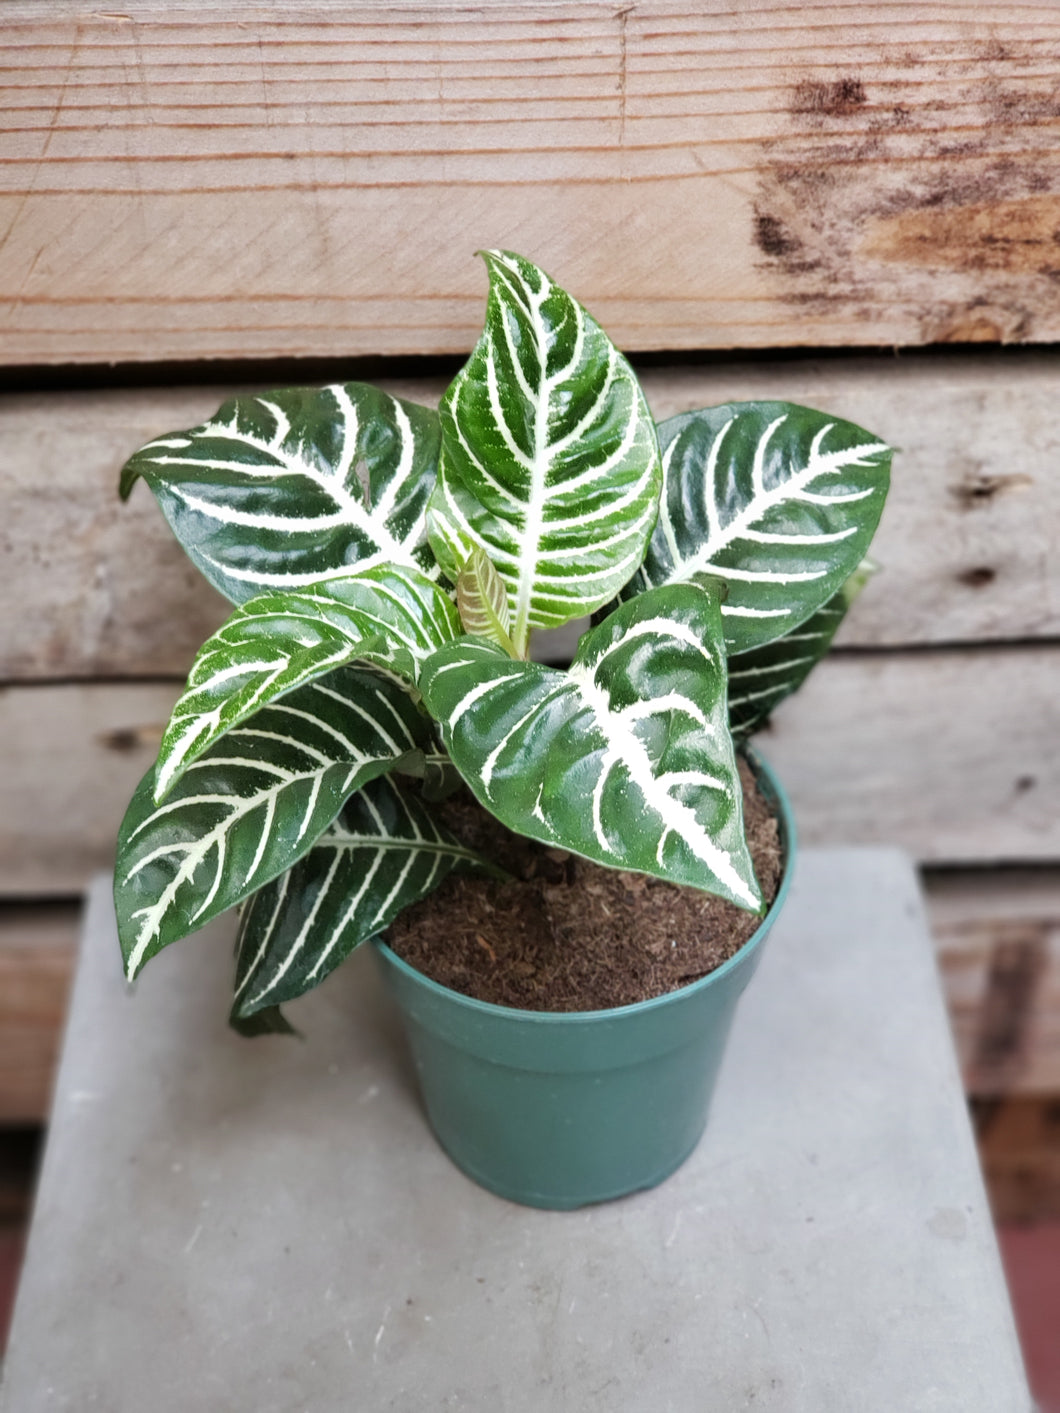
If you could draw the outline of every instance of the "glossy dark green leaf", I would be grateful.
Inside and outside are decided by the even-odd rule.
[[[461,634],[459,618],[446,593],[416,570],[385,566],[297,591],[264,593],[240,606],[199,651],[161,742],[155,785],[155,801],[161,801],[191,763],[233,727],[273,701],[345,664],[363,660],[414,683],[422,662],[431,651]]]
[[[861,561],[878,522],[888,487],[891,452],[885,444],[855,425],[800,406],[777,402],[728,404],[672,418],[658,427],[665,475],[659,517],[642,569],[622,593],[623,599],[664,584],[686,581],[700,572],[725,580],[729,592],[722,611],[729,654],[741,653],[786,635],[828,602]]]
[[[695,582],[645,592],[583,637],[568,672],[511,659],[479,639],[464,639],[439,650],[425,664],[420,681],[426,704],[439,722],[450,757],[480,801],[511,829],[614,867],[638,870],[717,893],[755,911],[762,902],[744,837],[741,788],[727,722],[725,657],[720,620],[720,587],[715,581]]]
[[[827,652],[848,609],[871,575],[872,567],[866,562],[826,604],[790,634],[762,647],[729,658],[729,706],[731,730],[737,739],[745,738],[761,726],[780,702],[799,688],[816,665]]]
[[[266,591],[297,589],[385,563],[414,568],[433,576],[438,572],[426,541],[424,511],[436,477],[440,430],[435,411],[395,399],[368,384],[352,383],[319,389],[295,388],[230,399],[206,424],[157,438],[135,454],[122,469],[121,494],[126,497],[139,476],[149,483],[177,538],[208,580],[233,602],[240,603]]]
[[[115,877],[115,897],[120,939],[128,977],[132,979],[152,955],[251,894],[306,853],[333,820],[350,792],[409,755],[430,747],[432,731],[428,718],[397,685],[369,671],[345,667],[258,712],[192,763],[161,806],[153,801],[153,769],[136,790],[120,829]]]
[[[380,776],[350,798],[339,817],[308,854],[289,871],[256,894],[242,911],[233,1015],[243,1019],[297,997],[321,982],[357,945],[384,929],[402,909],[433,891],[455,867],[482,867],[482,861],[437,821],[415,795],[398,787],[392,779]]]

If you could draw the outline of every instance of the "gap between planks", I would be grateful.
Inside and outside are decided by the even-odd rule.
[[[1053,473],[1060,455],[1060,428],[1054,413],[1060,353],[1036,355],[967,354],[952,358],[816,358],[643,368],[642,381],[656,417],[730,400],[780,398],[824,408],[859,424],[897,446],[892,491],[872,553],[882,567],[841,628],[840,645],[872,647],[1060,638],[1060,481]],[[0,397],[0,495],[5,505],[10,583],[32,611],[13,615],[0,652],[0,681],[185,675],[196,647],[225,617],[226,604],[199,576],[174,540],[145,487],[138,487],[127,506],[116,501],[117,472],[127,456],[149,438],[203,421],[236,386],[222,387],[31,393]],[[438,400],[447,378],[372,378],[398,395],[430,404]],[[49,493],[41,495],[42,467]]]

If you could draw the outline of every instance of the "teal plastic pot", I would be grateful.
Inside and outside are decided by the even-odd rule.
[[[465,1173],[495,1194],[535,1208],[570,1209],[652,1187],[670,1175],[691,1154],[703,1132],[714,1085],[739,997],[756,969],[766,937],[785,899],[793,866],[795,839],[790,807],[775,777],[759,757],[751,758],[764,792],[778,807],[785,866],[780,888],[769,913],[740,951],[712,973],[667,995],[615,1009],[568,1013],[519,1010],[476,1001],[426,978],[378,941],[376,947],[388,985],[402,1013],[429,1120],[444,1149]]]

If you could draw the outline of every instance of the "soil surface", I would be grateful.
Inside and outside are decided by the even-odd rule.
[[[448,987],[480,1000],[531,1010],[570,1011],[610,1008],[659,996],[702,977],[731,957],[756,929],[761,919],[718,897],[638,873],[614,870],[510,832],[464,792],[439,807],[446,824],[467,844],[499,864],[513,877],[505,882],[469,875],[451,875],[433,894],[400,914],[386,939],[395,952],[422,973]],[[776,818],[741,758],[746,831],[756,873],[767,903],[772,903],[779,886],[783,863]]]

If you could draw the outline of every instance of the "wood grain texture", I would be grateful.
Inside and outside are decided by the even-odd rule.
[[[617,3],[315,3],[294,8],[247,0],[176,5],[134,0],[111,13],[74,0],[8,1],[0,45],[0,359],[15,363],[467,350],[476,335],[485,281],[471,251],[495,244],[523,250],[576,292],[624,347],[637,349],[1047,340],[1060,336],[1056,61],[1060,16],[1051,0],[984,6],[961,0],[941,8],[841,0],[826,6],[763,0],[719,9],[657,0]]]
[[[1060,869],[1011,869],[972,874],[962,871],[941,875],[929,873],[924,889],[967,1092],[980,1097],[997,1097],[1014,1093],[1060,1096]]]
[[[6,508],[0,543],[4,583],[14,586],[22,612],[7,614],[0,649],[0,679],[185,675],[196,647],[224,618],[228,603],[205,581],[174,540],[150,493],[141,487],[125,506],[117,499],[118,471],[135,447],[166,430],[195,424],[214,410],[223,396],[216,390],[180,392],[48,394],[0,399],[0,495]]]
[[[1055,698],[1060,649],[983,649],[958,652],[835,656],[823,664],[803,691],[783,706],[761,744],[790,791],[805,843],[897,843],[923,861],[1054,859],[1060,856],[1060,820],[1054,807],[1060,785]],[[76,892],[96,869],[109,865],[118,824],[133,789],[151,762],[178,688],[175,683],[9,687],[0,696],[0,895],[29,897]]]
[[[792,797],[805,843],[900,844],[921,862],[1052,860],[1060,857],[1060,757],[1056,750],[1058,718],[1056,700],[1060,647],[837,655],[820,664],[802,690],[782,704],[760,742]]]
[[[175,683],[93,687],[80,685],[0,690],[0,896],[28,899],[78,894],[94,872],[112,865],[116,831],[129,798],[156,755],[162,731],[179,690]]]
[[[1011,1096],[981,1099],[973,1105],[980,1157],[996,1222],[1024,1222],[1060,1218],[1060,1100],[1055,1096]]]
[[[1060,421],[1054,416],[1060,360],[1051,355],[974,354],[938,360],[915,356],[899,360],[866,356],[845,360],[647,369],[643,382],[657,417],[735,398],[784,397],[828,409],[866,426],[898,447],[891,498],[872,553],[884,568],[859,600],[842,632],[841,644],[869,646],[1060,637]],[[125,457],[151,436],[194,424],[213,412],[229,388],[0,397],[0,496],[6,512],[0,535],[0,566],[25,611],[10,616],[0,643],[0,680],[185,674],[197,645],[221,622],[227,606],[185,559],[144,486],[122,507],[116,499],[117,472]],[[443,382],[385,380],[391,390],[420,401],[437,401]]]
[[[36,906],[0,906],[0,1124],[41,1122],[47,1116],[77,944],[80,907],[73,903]]]

